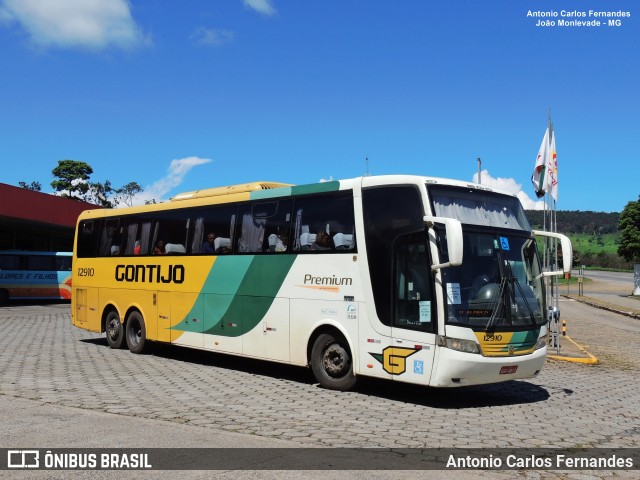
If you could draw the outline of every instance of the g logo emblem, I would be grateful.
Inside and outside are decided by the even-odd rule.
[[[402,347],[393,347],[389,346],[384,349],[381,354],[369,353],[373,357],[381,363],[385,372],[394,375],[400,375],[406,372],[406,358],[412,355],[418,351],[417,349]]]

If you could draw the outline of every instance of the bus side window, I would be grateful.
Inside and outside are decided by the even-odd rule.
[[[104,226],[101,233],[99,247],[98,256],[111,256],[120,255],[120,250],[122,238],[122,231],[120,225],[120,218],[111,218],[113,219],[108,219],[104,222]]]
[[[69,256],[60,256],[56,257],[56,270],[61,271],[70,271],[72,268],[72,258]]]
[[[19,269],[20,265],[20,259],[18,255],[12,254],[4,255],[0,255],[0,270],[15,270]]]
[[[237,229],[239,233],[235,250],[239,253],[257,253],[262,251],[264,239],[266,220],[266,216],[262,215],[254,216],[252,204],[241,206],[238,219]]]
[[[97,249],[99,227],[102,221],[86,220],[81,222],[78,227],[77,250],[77,256],[80,258],[85,258],[96,257]]]
[[[266,219],[265,232],[263,242],[262,251],[269,253],[283,253],[291,250],[289,240],[290,236],[291,214],[293,203],[292,199],[281,199],[275,202],[271,202],[262,209],[260,204],[254,204],[254,216],[262,210],[266,215]]]
[[[293,239],[293,249],[297,251],[320,252],[357,252],[354,224],[354,213],[352,191],[346,192],[333,192],[317,196],[301,197],[295,199]]]
[[[198,254],[212,255],[227,254],[232,252],[232,247],[233,226],[235,222],[237,210],[237,206],[222,205],[203,208],[196,211],[192,237],[191,246],[191,253]]]
[[[188,239],[190,220],[188,211],[183,210],[165,212],[156,216],[156,220],[153,232],[153,239],[152,244],[153,254],[159,254],[178,255],[186,253],[186,247]]]

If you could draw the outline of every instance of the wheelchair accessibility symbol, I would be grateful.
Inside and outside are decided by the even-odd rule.
[[[509,239],[506,237],[500,237],[500,239],[501,249],[506,251],[510,250],[509,243]]]
[[[417,374],[423,375],[424,373],[424,361],[420,360],[415,360],[414,363],[414,373]]]

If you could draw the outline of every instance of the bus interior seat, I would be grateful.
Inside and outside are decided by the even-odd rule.
[[[353,248],[353,234],[346,234],[339,232],[334,235],[333,240],[336,250],[348,250]]]
[[[186,253],[185,247],[181,244],[167,243],[165,246],[165,250],[166,254],[182,254]]]
[[[229,238],[220,237],[216,237],[214,241],[214,249],[216,253],[218,253],[222,251],[222,249],[231,249],[231,239]]]
[[[306,233],[302,233],[300,237],[300,245],[302,250],[309,250],[312,244],[315,242],[316,238],[316,234]]]

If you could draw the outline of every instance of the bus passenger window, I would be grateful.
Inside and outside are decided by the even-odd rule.
[[[232,239],[238,206],[232,206],[222,205],[198,209],[195,213],[194,223],[191,245],[191,253],[195,254],[216,255],[232,253]]]
[[[354,212],[352,192],[348,191],[309,197],[300,197],[295,200],[293,249],[297,251],[320,252],[356,252]]]

